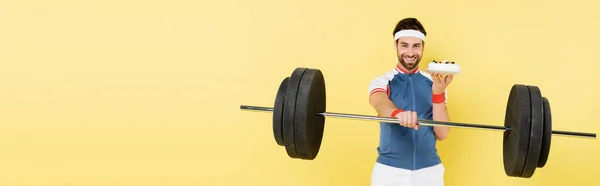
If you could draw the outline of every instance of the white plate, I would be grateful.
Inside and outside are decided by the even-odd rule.
[[[441,71],[431,70],[427,69],[426,71],[430,73],[439,73],[449,75],[447,74],[452,74],[456,75],[461,73],[460,72],[446,71]]]

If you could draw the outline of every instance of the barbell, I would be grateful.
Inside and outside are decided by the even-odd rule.
[[[284,146],[289,157],[306,160],[314,160],[319,152],[324,132],[325,117],[347,118],[392,123],[398,123],[398,119],[389,117],[373,116],[330,112],[326,112],[326,93],[324,75],[319,69],[299,67],[292,72],[291,77],[285,77],[281,82],[277,91],[273,107],[268,107],[244,105],[239,106],[241,110],[272,112],[273,133],[276,143],[280,146]],[[548,159],[552,135],[560,135],[596,139],[596,133],[589,133],[552,130],[552,121],[550,104],[547,98],[542,96],[540,89],[534,85],[514,84],[510,89],[505,114],[504,126],[500,126],[466,123],[436,121],[419,119],[417,124],[428,126],[443,126],[476,129],[487,129],[497,131],[503,131],[503,157],[504,169],[507,176],[514,177],[531,178],[536,169],[544,167]]]

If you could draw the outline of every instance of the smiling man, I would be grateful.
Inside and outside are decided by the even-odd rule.
[[[416,18],[405,18],[398,22],[393,32],[395,49],[398,57],[398,61],[393,68],[371,81],[368,87],[370,104],[380,115],[399,119],[397,123],[380,122],[380,134],[379,145],[377,149],[378,156],[372,172],[371,186],[386,186],[390,185],[399,186],[442,186],[444,182],[444,169],[436,148],[436,141],[445,139],[448,135],[450,128],[442,126],[419,126],[417,120],[420,119],[442,121],[449,121],[446,105],[446,88],[452,80],[453,75],[429,74],[418,69],[424,49],[426,32],[422,24]]]

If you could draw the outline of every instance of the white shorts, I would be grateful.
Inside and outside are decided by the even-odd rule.
[[[389,166],[380,163],[376,163],[373,168],[371,180],[371,186],[444,186],[444,172],[445,170],[442,164],[413,171]]]

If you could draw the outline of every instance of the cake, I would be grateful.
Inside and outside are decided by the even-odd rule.
[[[450,61],[445,60],[441,62],[438,62],[434,60],[428,64],[428,68],[427,71],[431,73],[451,74],[459,74],[461,69],[460,66],[453,61],[448,62]]]

